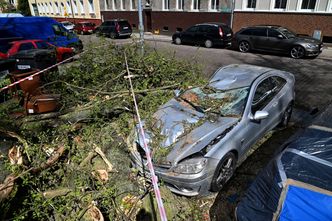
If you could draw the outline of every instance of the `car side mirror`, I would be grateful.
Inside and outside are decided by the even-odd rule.
[[[284,38],[283,35],[279,34],[280,35],[277,35],[278,40],[279,39],[283,39]]]
[[[178,89],[177,89],[173,91],[176,98],[177,97],[181,94],[182,91]]]
[[[269,116],[269,113],[266,111],[256,111],[254,115],[255,116],[251,116],[250,119],[255,121],[259,121],[265,119]]]

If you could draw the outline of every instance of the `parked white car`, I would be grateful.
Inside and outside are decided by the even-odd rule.
[[[60,23],[68,30],[72,32],[74,28],[75,25],[72,23],[68,21],[64,21]]]

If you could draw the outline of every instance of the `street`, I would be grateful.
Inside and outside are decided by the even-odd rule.
[[[176,45],[166,41],[150,40],[146,41],[147,47],[154,48],[159,52],[187,60],[192,63],[196,63],[201,66],[205,77],[209,77],[220,67],[230,64],[249,64],[269,67],[286,71],[293,73],[296,79],[295,88],[296,96],[295,107],[289,128],[275,130],[272,135],[265,138],[254,152],[237,169],[233,177],[219,193],[213,197],[214,202],[210,209],[210,216],[211,220],[234,220],[234,211],[237,204],[247,189],[260,171],[273,157],[280,146],[295,133],[308,125],[316,112],[324,109],[332,100],[332,76],[330,72],[332,69],[332,49],[327,49],[320,55],[314,59],[309,58],[296,60],[286,56],[262,53],[241,53],[235,50],[218,48],[207,48],[183,45]],[[94,36],[82,36],[81,39],[87,44],[99,40]],[[126,44],[133,41],[130,39],[118,39],[113,41],[117,44]]]

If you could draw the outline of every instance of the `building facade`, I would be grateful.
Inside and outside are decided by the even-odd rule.
[[[243,27],[253,25],[266,24],[279,25],[287,27],[298,33],[306,35],[313,35],[314,30],[320,30],[326,41],[332,37],[332,0],[142,0],[143,4],[143,18],[146,31],[158,31],[162,34],[171,34],[176,31],[185,29],[194,24],[205,22],[222,22],[230,25],[233,16],[233,31],[235,32]],[[101,18],[105,20],[119,18],[127,19],[135,29],[138,25],[138,17],[137,8],[138,0],[100,0]]]
[[[75,23],[82,21],[90,21],[98,25],[101,23],[101,17],[99,4],[99,0],[29,0],[30,11],[33,16],[45,16],[54,18],[59,21],[63,21],[65,20],[70,21]]]
[[[279,25],[287,27],[299,34],[308,35],[312,36],[315,30],[320,30],[324,41],[331,42],[332,40],[332,0],[235,0],[233,31],[237,31],[242,27],[252,25],[266,24]]]

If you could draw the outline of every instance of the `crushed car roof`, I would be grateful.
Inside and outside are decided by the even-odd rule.
[[[229,65],[219,69],[214,74],[211,78],[209,82],[209,86],[222,90],[226,90],[243,87],[250,86],[253,81],[258,77],[263,74],[272,71],[277,71],[277,70],[269,68],[256,66],[252,65],[234,64],[233,65]]]

